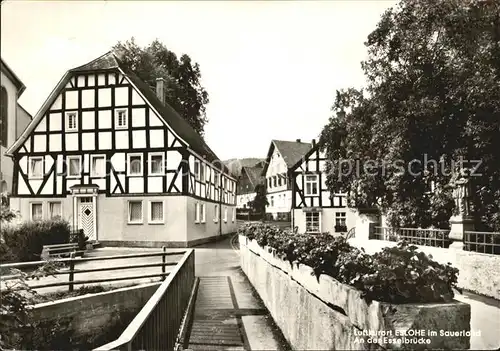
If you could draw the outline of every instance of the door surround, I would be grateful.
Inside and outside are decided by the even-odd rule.
[[[73,201],[73,228],[79,229],[80,223],[79,219],[80,215],[80,206],[82,198],[87,198],[91,199],[92,204],[93,224],[93,232],[96,238],[88,240],[98,242],[97,222],[98,218],[97,213],[97,198],[99,186],[95,185],[91,184],[92,185],[76,185],[71,187],[70,189],[72,193]]]

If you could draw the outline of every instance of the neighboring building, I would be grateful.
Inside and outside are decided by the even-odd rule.
[[[0,154],[1,158],[0,171],[0,192],[3,197],[8,196],[12,191],[13,163],[11,159],[4,156],[7,149],[21,134],[31,120],[30,114],[23,109],[18,103],[19,98],[25,90],[25,86],[19,78],[14,73],[1,58],[1,80],[0,103]]]
[[[293,193],[292,200],[292,228],[297,227],[299,232],[307,232],[311,233],[328,232],[332,234],[336,234],[346,233],[356,226],[357,212],[347,207],[345,194],[331,194],[326,185],[326,160],[325,155],[320,146],[313,141],[313,147],[305,154],[304,158],[298,161],[290,170],[290,175]]]
[[[266,215],[270,218],[276,220],[282,220],[289,221],[292,203],[292,188],[288,176],[289,169],[302,159],[307,152],[311,149],[312,145],[309,143],[304,143],[298,138],[295,142],[290,141],[272,140],[262,174],[265,176],[267,199],[269,204],[266,208]]]
[[[238,178],[237,191],[236,195],[237,199],[237,209],[246,209],[251,207],[249,202],[253,201],[256,195],[256,186],[260,184],[264,185],[265,179],[262,175],[262,171],[264,167],[264,162],[260,162],[253,167],[242,167],[240,177]]]
[[[260,158],[242,158],[240,159],[231,159],[224,161],[223,160],[224,165],[228,168],[231,173],[233,177],[238,178],[240,177],[241,173],[243,167],[252,167],[257,166],[263,164],[265,160]]]
[[[91,240],[117,245],[142,246],[191,246],[218,235],[234,232],[236,228],[235,200],[236,182],[205,142],[177,112],[165,102],[165,82],[161,79],[157,80],[156,94],[135,75],[123,68],[118,57],[110,52],[89,63],[69,71],[63,77],[26,130],[7,152],[15,161],[13,196],[11,204],[19,210],[24,219],[34,220],[61,217],[71,221],[74,227],[83,229]]]

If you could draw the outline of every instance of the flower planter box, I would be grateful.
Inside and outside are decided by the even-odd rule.
[[[302,264],[298,265],[283,261],[275,255],[275,250],[268,247],[260,247],[256,242],[240,235],[240,246],[242,269],[256,289],[278,325],[292,346],[297,349],[319,350],[384,348],[391,349],[426,349],[433,348],[456,349],[466,349],[470,347],[470,337],[465,333],[470,331],[470,305],[456,301],[444,303],[394,304],[376,301],[368,303],[361,297],[361,292],[326,275],[314,276],[312,268]],[[443,332],[462,332],[462,336],[444,336]],[[313,334],[320,332],[315,340],[311,340]],[[424,344],[414,344],[414,339]],[[414,336],[415,331],[421,335]]]

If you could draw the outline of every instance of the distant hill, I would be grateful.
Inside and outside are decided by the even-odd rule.
[[[239,177],[241,173],[241,168],[244,167],[251,167],[255,166],[258,162],[265,162],[265,158],[244,158],[240,159],[231,159],[223,161],[223,162],[228,168],[231,173],[234,177]]]

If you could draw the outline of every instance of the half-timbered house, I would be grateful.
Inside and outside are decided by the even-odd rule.
[[[162,79],[157,80],[156,93],[135,75],[125,69],[116,55],[110,52],[91,62],[67,71],[21,136],[6,152],[14,161],[14,180],[12,206],[17,207],[24,219],[35,220],[59,217],[67,219],[76,227],[84,230],[91,240],[118,245],[157,246],[189,246],[206,240],[210,237],[235,231],[235,200],[236,182],[202,138],[165,100],[164,83]]]
[[[242,166],[241,173],[238,179],[237,188],[237,209],[247,209],[251,207],[250,204],[255,198],[256,194],[256,186],[261,184],[264,185],[264,178],[262,175],[263,166],[264,162],[258,162],[255,166],[251,167]]]
[[[355,211],[347,207],[346,199],[346,195],[341,193],[331,193],[326,185],[326,159],[325,154],[322,150],[320,145],[313,140],[312,147],[290,170],[290,175],[292,187],[292,228],[297,227],[299,232],[317,233],[322,232],[328,232],[332,234],[339,234],[346,233],[356,226],[357,215]]]
[[[269,219],[290,221],[290,217],[292,202],[292,189],[290,180],[288,176],[289,169],[293,166],[311,149],[312,145],[308,143],[301,142],[298,138],[295,142],[278,140],[272,140],[269,149],[264,167],[262,173],[265,178],[267,198],[269,204],[266,208],[266,214]]]

